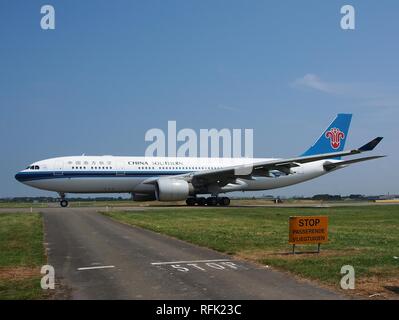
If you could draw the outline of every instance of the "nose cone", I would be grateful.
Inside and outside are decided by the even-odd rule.
[[[23,180],[23,174],[20,172],[19,172],[15,175],[15,179],[20,182],[24,181]]]

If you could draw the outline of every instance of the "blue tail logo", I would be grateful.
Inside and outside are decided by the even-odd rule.
[[[345,145],[346,139],[348,135],[349,128],[352,117],[352,114],[338,114],[331,124],[327,128],[316,142],[306,152],[301,155],[304,156],[309,156],[319,154],[335,152],[339,152],[343,150]]]

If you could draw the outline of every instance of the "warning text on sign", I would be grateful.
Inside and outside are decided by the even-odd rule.
[[[328,216],[295,216],[289,218],[289,244],[317,244],[324,243],[328,242]]]

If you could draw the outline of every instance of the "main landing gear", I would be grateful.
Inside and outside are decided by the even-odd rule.
[[[189,206],[196,206],[194,205],[202,206],[206,206],[204,205],[211,206],[215,206],[219,205],[222,206],[226,206],[230,205],[230,199],[227,197],[216,197],[212,196],[207,198],[201,197],[191,197],[186,199],[186,204]]]
[[[66,207],[68,206],[68,202],[65,198],[65,194],[60,194],[60,198],[61,198],[60,202],[60,206],[62,207]]]

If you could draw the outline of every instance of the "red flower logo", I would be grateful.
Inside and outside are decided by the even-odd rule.
[[[338,128],[331,128],[330,130],[325,133],[325,137],[330,140],[331,147],[334,149],[338,149],[340,146],[340,140],[345,138],[345,134]]]

